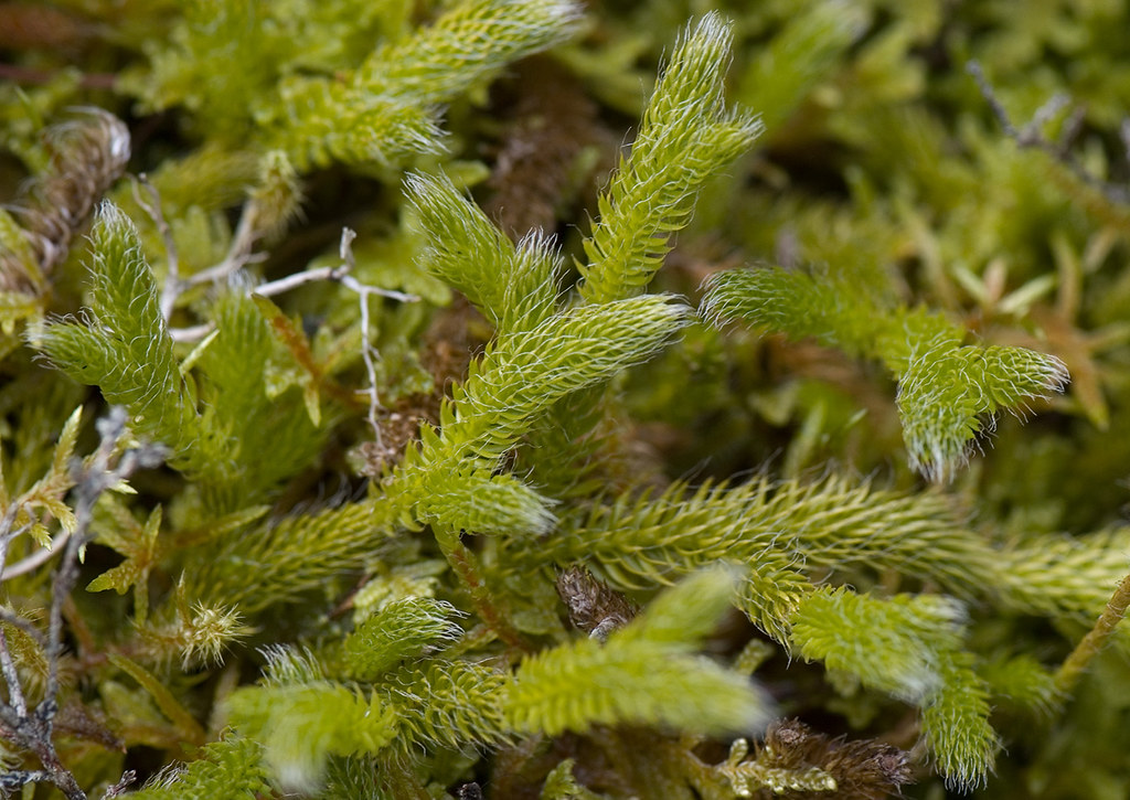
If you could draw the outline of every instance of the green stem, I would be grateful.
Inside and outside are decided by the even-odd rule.
[[[1092,629],[1078,644],[1062,665],[1055,675],[1055,683],[1057,690],[1066,695],[1075,684],[1092,659],[1101,651],[1125,615],[1130,602],[1130,575],[1126,575],[1120,583],[1108,602],[1106,607]]]

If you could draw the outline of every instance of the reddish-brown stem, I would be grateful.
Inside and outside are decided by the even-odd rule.
[[[33,69],[9,64],[0,64],[0,80],[8,80],[22,84],[46,84],[57,77],[59,72]],[[113,88],[117,76],[109,73],[91,73],[82,75],[80,79],[80,85],[85,88],[96,89],[109,89]]]
[[[503,611],[495,604],[488,588],[483,581],[478,569],[474,555],[455,536],[448,542],[441,541],[441,546],[451,566],[467,589],[476,612],[502,642],[510,646],[528,652],[533,650],[509,621]]]

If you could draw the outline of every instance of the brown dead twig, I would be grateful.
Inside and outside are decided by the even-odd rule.
[[[0,290],[30,292],[38,297],[45,291],[49,275],[66,257],[72,241],[88,222],[97,203],[123,172],[130,156],[130,136],[125,124],[111,113],[96,107],[73,108],[77,119],[46,129],[46,145],[51,157],[49,171],[29,184],[23,195],[11,208],[20,223],[35,264],[24,264],[14,252],[0,252]]]

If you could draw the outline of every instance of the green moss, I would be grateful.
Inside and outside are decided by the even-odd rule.
[[[954,791],[1003,798],[1127,797],[1127,642],[1118,593],[1097,634],[1073,653],[1129,569],[1124,511],[1130,393],[1130,207],[1122,116],[1130,104],[1129,11],[1119,3],[947,4],[939,0],[576,4],[562,0],[454,0],[438,2],[200,0],[188,3],[3,4],[0,46],[9,57],[0,99],[0,395],[0,678],[0,793],[182,797],[564,798],[931,797]],[[509,231],[505,220],[538,218],[544,229]]]

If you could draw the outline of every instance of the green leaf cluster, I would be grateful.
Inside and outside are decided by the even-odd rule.
[[[1118,4],[1049,2],[1022,14],[991,5],[877,0],[688,4],[664,0],[581,7],[563,0],[129,2],[0,6],[0,38],[13,80],[0,88],[1,180],[0,357],[0,728],[17,732],[0,754],[0,788],[43,797],[64,770],[87,796],[386,798],[512,797],[709,800],[776,795],[936,798],[947,792],[1009,798],[1128,795],[1127,678],[1125,472],[1130,459],[1130,272],[1122,113],[1130,99],[1129,11]],[[163,448],[165,464],[111,483],[92,507],[93,469],[150,442]],[[129,432],[112,453],[98,443],[107,406],[124,408]],[[505,204],[528,201],[546,227],[510,232]],[[40,743],[11,721],[42,702]]]
[[[143,255],[136,229],[120,209],[108,204],[100,210],[92,232],[90,304],[84,321],[53,321],[33,333],[35,343],[55,365],[80,382],[99,386],[108,401],[127,407],[137,433],[169,446],[169,463],[200,482],[208,504],[218,511],[236,510],[241,502],[257,499],[305,462],[321,442],[321,436],[294,397],[275,399],[266,383],[279,337],[249,299],[233,292],[217,299],[212,314],[218,330],[184,361],[177,359],[168,327],[159,307],[159,294],[154,275]],[[185,373],[192,363],[200,367],[203,380],[201,385]],[[268,433],[277,424],[293,434],[283,439]],[[241,482],[241,498],[232,497],[235,482]]]
[[[993,416],[1000,411],[1026,412],[1029,403],[1063,390],[1068,380],[1066,365],[1056,357],[1017,347],[962,345],[963,332],[938,314],[875,303],[876,293],[866,285],[853,285],[843,280],[772,268],[752,271],[718,273],[708,284],[701,311],[716,322],[743,319],[772,332],[781,332],[793,337],[812,337],[854,355],[880,359],[899,381],[898,406],[911,466],[932,479],[947,480],[966,462],[977,435],[994,427]]]

